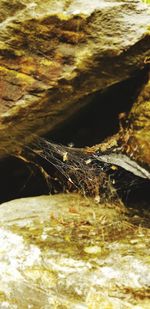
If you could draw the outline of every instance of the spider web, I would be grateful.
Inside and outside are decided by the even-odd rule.
[[[65,181],[68,188],[68,190],[76,190],[81,192],[85,195],[95,196],[95,199],[99,202],[100,200],[107,201],[111,201],[115,199],[120,200],[120,193],[126,194],[128,196],[131,190],[133,190],[141,184],[142,179],[131,172],[119,166],[119,167],[112,165],[111,162],[107,163],[99,160],[99,154],[98,158],[94,153],[88,154],[82,149],[69,147],[53,143],[41,137],[37,137],[34,142],[29,146],[24,147],[29,151],[40,157],[45,160],[48,164],[53,166],[65,179],[60,181]]]
[[[116,197],[116,191],[113,186],[110,177],[108,177],[107,173],[110,169],[110,164],[103,162],[99,162],[91,155],[84,153],[83,149],[78,149],[65,146],[53,143],[43,138],[39,137],[29,146],[24,147],[29,151],[32,152],[45,160],[52,165],[63,175],[67,182],[69,182],[71,186],[80,191],[85,195],[95,196],[96,200],[98,200],[107,195],[112,198],[115,194]]]

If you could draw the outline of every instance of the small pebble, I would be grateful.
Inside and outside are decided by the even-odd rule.
[[[88,246],[90,247],[85,247],[84,249],[84,253],[85,252],[89,254],[96,254],[101,253],[101,247],[97,246]]]

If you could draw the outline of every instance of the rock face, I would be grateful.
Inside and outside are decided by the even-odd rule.
[[[150,80],[149,80],[140,93],[135,103],[132,108],[128,118],[128,126],[124,134],[124,141],[125,149],[126,153],[132,154],[137,161],[143,162],[150,166]]]
[[[138,162],[142,165],[146,165],[149,171],[150,163],[150,81],[148,77],[148,80],[142,88],[133,106],[128,114],[123,114],[121,117],[121,123],[121,127],[119,131],[116,135],[112,136],[102,143],[86,149],[85,150],[88,154],[93,153],[100,151],[100,153],[112,153],[113,157],[116,152],[116,159],[118,154],[125,155],[133,160]],[[146,177],[150,179],[150,176]],[[112,164],[114,163],[112,160]]]
[[[92,200],[76,194],[61,194],[53,196],[42,196],[11,201],[0,206],[0,246],[1,250],[0,259],[1,270],[0,275],[0,307],[13,309],[36,308],[40,309],[59,308],[73,309],[86,308],[112,308],[116,309],[125,308],[137,308],[146,309],[150,307],[148,287],[150,283],[149,246],[149,232],[148,228],[149,218],[148,212],[139,217],[137,212],[128,218],[119,202],[113,205],[105,204],[98,205]]]
[[[91,94],[123,80],[134,75],[136,71],[144,67],[150,48],[149,31],[148,33],[149,14],[147,6],[140,1],[105,1],[101,0],[91,1],[87,0],[81,1],[68,0],[54,1],[36,1],[16,0],[12,1],[2,0],[0,4],[0,17],[1,21],[0,38],[0,71],[1,77],[0,84],[1,88],[0,111],[0,156],[16,152],[25,144],[32,140],[34,134],[43,134],[53,129],[83,106],[89,102]]]

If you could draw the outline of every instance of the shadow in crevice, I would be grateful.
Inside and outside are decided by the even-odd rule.
[[[46,135],[45,137],[57,143],[66,145],[70,143],[73,143],[75,147],[93,146],[94,144],[102,142],[106,138],[117,132],[119,128],[119,114],[123,112],[128,113],[131,108],[140,87],[144,82],[147,75],[145,70],[140,71],[132,78],[123,82],[110,87],[103,92],[98,92],[92,97],[91,102],[78,113],[74,117],[70,118],[67,122],[56,130]],[[54,178],[55,172],[53,167],[47,162],[38,159],[36,163],[44,168],[50,175],[49,184],[46,181],[43,175],[35,164],[26,162],[14,157],[10,157],[0,161],[0,181],[1,185],[0,198],[1,203],[12,199],[24,197],[51,193],[55,193],[55,185],[58,193],[62,191],[61,180],[55,182]],[[125,197],[125,203],[130,206],[131,204],[137,204],[139,198],[139,192],[141,196],[141,203],[144,203],[144,198],[146,201],[146,196],[148,195],[149,189],[147,191],[145,184],[141,184],[137,191],[133,190],[130,190]],[[134,194],[136,197],[135,203],[133,198]]]
[[[0,191],[0,203],[14,199],[19,198],[44,194],[48,194],[49,190],[43,175],[37,167],[31,163],[24,162],[24,161],[18,158],[14,157],[10,157],[0,161],[0,184],[1,182]]]
[[[47,138],[54,141],[56,143],[66,144],[72,143],[76,147],[92,146],[103,141],[106,138],[118,132],[119,128],[119,114],[124,113],[128,114],[133,104],[141,86],[146,81],[147,77],[147,67],[144,70],[137,72],[136,76],[108,88],[102,92],[97,92],[91,96],[91,101],[88,97],[89,104],[84,107],[61,126],[57,129],[54,130],[45,136]]]

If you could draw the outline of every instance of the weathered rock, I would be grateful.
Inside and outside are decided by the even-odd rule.
[[[150,79],[147,84],[144,86],[131,110],[129,114],[128,120],[128,124],[127,128],[124,133],[122,139],[123,139],[124,147],[125,152],[132,156],[133,157],[137,160],[150,166]]]
[[[119,155],[124,155],[124,154],[134,162],[138,162],[142,165],[146,166],[148,170],[148,177],[150,180],[150,175],[149,171],[150,165],[150,80],[148,79],[147,83],[143,86],[131,110],[128,114],[123,114],[121,117],[121,123],[123,123],[119,131],[116,135],[112,136],[102,143],[86,149],[85,150],[86,154],[95,153],[100,150],[100,156],[102,152],[103,154],[108,153],[110,157],[108,162],[114,164],[113,159],[116,156],[119,160]],[[106,157],[106,163],[107,161],[107,155]]]
[[[1,73],[0,128],[0,156],[16,152],[25,144],[31,141],[34,133],[41,134],[51,130],[78,110],[90,100],[89,94],[109,86],[136,74],[137,70],[143,68],[149,53],[150,45],[148,25],[149,21],[148,7],[140,1],[104,1],[100,0],[94,1],[70,1],[66,0],[56,1],[36,1],[16,0],[12,1],[2,0],[0,4],[1,27],[0,32]]]
[[[116,309],[125,308],[133,308],[146,309],[150,307],[149,294],[150,274],[149,253],[149,216],[148,212],[139,217],[137,212],[129,218],[124,212],[120,204],[112,205],[98,205],[92,200],[76,194],[62,194],[53,196],[42,196],[11,201],[0,206],[0,246],[1,250],[0,259],[0,307],[14,309],[34,308],[38,309],[61,308],[75,309],[84,308],[112,308]]]

